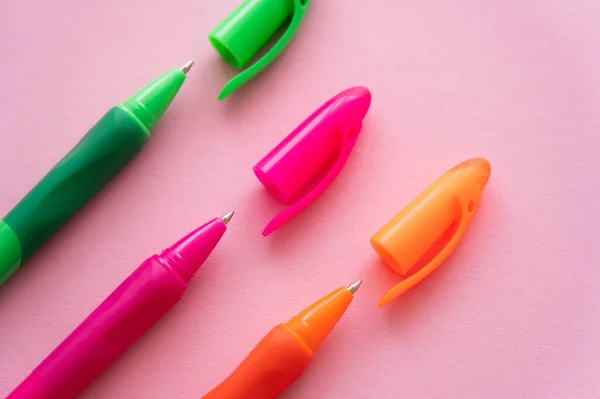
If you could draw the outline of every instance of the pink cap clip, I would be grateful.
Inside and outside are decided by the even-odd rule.
[[[363,120],[370,106],[371,94],[367,88],[358,86],[345,90],[325,103],[254,166],[253,171],[267,190],[280,201],[291,205],[272,219],[262,232],[265,237],[292,218],[321,195],[337,176],[346,162],[355,144],[361,129]]]

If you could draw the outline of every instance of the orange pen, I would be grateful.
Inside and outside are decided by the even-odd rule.
[[[376,251],[388,266],[406,278],[386,293],[379,303],[381,308],[419,283],[437,269],[456,248],[465,234],[479,206],[483,191],[489,179],[491,167],[488,161],[482,158],[474,158],[463,162],[448,171],[427,188],[384,226],[371,238],[371,243]]]
[[[289,322],[278,325],[267,334],[231,375],[206,395],[202,399],[272,399],[278,396],[301,376],[311,362],[314,353],[320,346],[336,325],[352,301],[354,294],[361,284],[361,280],[349,286],[340,288],[321,299],[294,317]]]

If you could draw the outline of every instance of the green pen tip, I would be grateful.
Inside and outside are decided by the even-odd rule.
[[[192,60],[190,60],[181,67],[181,70],[186,74],[187,74],[194,64],[194,61]]]
[[[193,66],[193,61],[189,61],[180,68],[175,68],[160,76],[140,90],[123,104],[123,108],[135,116],[144,127],[149,131],[157,122],[164,113],[175,97],[186,78],[186,73]]]

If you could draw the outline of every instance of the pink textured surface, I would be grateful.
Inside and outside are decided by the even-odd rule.
[[[192,58],[197,62],[184,88],[141,155],[0,291],[0,396],[8,393],[140,262],[198,224],[234,208],[237,213],[223,242],[192,284],[182,302],[84,393],[81,398],[197,398],[222,379],[269,329],[320,296],[359,277],[366,281],[358,297],[303,379],[285,394],[284,398],[590,398],[600,396],[600,302],[599,235],[600,116],[600,3],[594,0],[418,1],[314,1],[296,41],[270,70],[225,103],[215,101],[219,89],[233,72],[219,60],[207,43],[206,34],[238,1],[6,0],[0,3],[0,109],[0,213],[6,213],[108,108],[166,69]],[[377,310],[376,301],[399,278],[380,263],[367,239],[417,193],[454,164],[474,156],[485,156],[492,164],[492,176],[477,217],[459,250],[434,276],[388,308]],[[338,180],[314,205],[267,240],[259,232],[281,206],[268,196],[251,172],[252,165],[314,109],[338,91],[359,83],[372,89],[373,103],[356,149]]]

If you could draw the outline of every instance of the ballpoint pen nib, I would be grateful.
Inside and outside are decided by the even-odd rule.
[[[231,211],[221,217],[222,222],[227,225],[233,216],[234,215],[234,211]]]
[[[192,67],[194,63],[194,61],[192,60],[190,60],[181,67],[181,70],[186,74]]]
[[[362,283],[362,280],[358,280],[358,281],[354,283],[347,287],[348,290],[353,294],[357,291]]]

